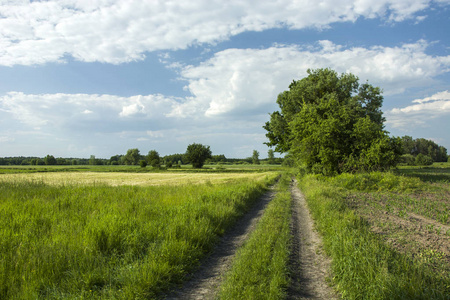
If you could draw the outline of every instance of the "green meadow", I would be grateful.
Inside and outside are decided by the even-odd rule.
[[[155,299],[176,288],[195,270],[202,258],[210,252],[221,237],[278,178],[276,197],[270,202],[252,235],[238,251],[219,293],[220,299],[285,299],[289,285],[289,258],[292,240],[290,229],[291,216],[290,175],[275,167],[241,169],[225,165],[225,171],[212,168],[199,171],[184,169],[173,171],[141,172],[139,168],[123,167],[123,171],[109,171],[101,167],[78,167],[71,170],[55,168],[49,172],[35,168],[4,172],[0,177],[0,299]],[[325,176],[305,174],[300,170],[294,170],[318,230],[323,239],[323,251],[332,259],[330,284],[345,299],[447,299],[450,292],[450,163],[442,163],[427,167],[400,167],[392,171]]]
[[[235,179],[202,181],[196,182],[195,174],[183,184],[146,186],[136,185],[110,185],[106,182],[67,182],[52,184],[43,179],[15,178],[5,177],[0,182],[0,299],[151,299],[172,288],[194,269],[200,258],[209,252],[219,237],[235,222],[278,176],[276,172],[250,173],[247,179],[240,172]]]

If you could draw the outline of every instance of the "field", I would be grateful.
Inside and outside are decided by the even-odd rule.
[[[100,172],[50,172],[48,173],[31,173],[5,174],[0,177],[0,182],[31,182],[52,185],[101,185],[118,186],[125,185],[148,186],[170,185],[213,184],[221,184],[235,181],[240,179],[249,180],[257,180],[268,174],[265,173],[198,173],[176,172],[154,173],[140,173]]]
[[[191,165],[183,165],[165,170],[166,169],[154,169],[150,167],[143,168],[139,166],[127,165],[114,165],[110,166],[106,165],[44,165],[33,166],[29,165],[21,166],[0,166],[0,174],[34,173],[61,172],[105,172],[136,173],[159,173],[167,171],[173,173],[181,172],[202,173],[209,173],[242,172],[246,173],[251,172],[256,172],[279,171],[283,169],[280,165],[271,165],[267,164],[255,165],[248,164],[226,165],[221,165],[206,165],[201,169],[193,169]]]
[[[277,176],[277,172],[225,173],[212,174],[198,173],[179,174],[159,173],[120,173],[51,172],[47,173],[3,174],[0,180],[0,299],[146,299],[155,297],[174,286],[197,265],[198,260],[210,251],[215,242],[248,208]]]
[[[283,172],[276,166],[211,166],[204,170],[180,169],[168,171],[155,171],[132,167],[39,167],[0,167],[0,219],[0,299],[155,299],[176,288],[191,274],[219,240]],[[331,259],[331,275],[327,282],[345,299],[448,299],[450,289],[450,164],[444,163],[426,167],[402,167],[387,173],[343,174],[332,177],[297,173],[299,185],[305,196],[316,226],[323,239],[323,250]],[[256,228],[245,244],[239,249],[217,296],[223,299],[239,298],[268,299],[296,298],[289,289],[292,271],[290,253],[294,237],[290,231],[292,194],[290,175],[284,174],[278,182],[276,195],[268,205]]]

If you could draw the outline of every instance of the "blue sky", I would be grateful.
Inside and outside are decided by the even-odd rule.
[[[28,156],[87,157],[91,155],[106,158],[136,147],[144,154],[154,149],[162,155],[185,152],[187,145],[195,142],[210,145],[214,154],[224,154],[228,157],[250,157],[254,148],[265,158],[268,150],[263,125],[269,118],[268,114],[278,109],[275,101],[278,94],[287,89],[290,82],[304,77],[308,68],[331,68],[340,73],[349,72],[383,89],[386,129],[394,136],[406,135],[431,139],[450,150],[450,0],[407,0],[239,1],[214,1],[208,0],[172,1],[162,0],[142,1],[80,0],[38,1],[0,0],[0,156]]]

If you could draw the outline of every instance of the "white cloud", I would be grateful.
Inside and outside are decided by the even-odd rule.
[[[425,53],[427,44],[424,40],[413,44],[406,44],[399,47],[387,47],[377,46],[369,48],[356,47],[347,49],[340,45],[336,45],[329,41],[320,41],[316,47],[282,46],[273,47],[266,49],[230,49],[217,53],[210,59],[197,66],[191,66],[183,67],[180,71],[182,78],[188,81],[187,89],[192,93],[193,97],[186,99],[184,103],[175,106],[170,115],[182,117],[203,115],[210,116],[217,116],[231,113],[235,114],[249,112],[266,114],[274,105],[277,95],[288,88],[289,83],[294,79],[299,79],[305,76],[308,68],[321,68],[328,67],[339,72],[350,72],[358,76],[361,82],[368,80],[372,84],[383,88],[385,96],[404,92],[407,88],[426,86],[433,82],[433,78],[450,70],[450,56],[430,56]]]
[[[385,89],[385,95],[400,93],[409,88],[430,86],[436,76],[446,73],[450,68],[450,56],[433,56],[426,54],[428,44],[424,41],[393,47],[376,46],[369,48],[356,47],[350,48],[327,41],[321,41],[316,44],[303,47],[292,45],[280,45],[264,49],[229,49],[214,54],[212,58],[194,66],[178,66],[180,78],[186,80],[190,97],[178,98],[162,95],[138,95],[130,97],[121,97],[113,95],[79,94],[28,94],[12,92],[0,97],[0,122],[8,125],[9,134],[0,131],[0,141],[8,142],[6,136],[14,136],[19,130],[31,132],[28,137],[32,154],[47,153],[56,146],[71,152],[66,141],[59,140],[70,137],[72,145],[87,145],[78,155],[101,153],[106,156],[124,152],[129,148],[145,146],[166,153],[183,152],[188,143],[197,142],[218,146],[217,151],[232,153],[239,157],[251,156],[244,148],[253,146],[262,153],[267,151],[264,145],[264,131],[261,127],[268,118],[267,113],[279,109],[275,102],[278,93],[286,89],[292,80],[304,77],[308,68],[329,67],[341,73],[349,71],[359,76],[362,82],[366,80]],[[427,116],[448,116],[449,92],[445,91],[422,99],[416,99],[407,107],[398,109],[400,113],[388,112],[387,117],[389,124],[408,124],[408,117],[417,109],[420,113],[414,122],[425,124]],[[9,151],[16,151],[12,145]]]
[[[440,92],[433,95],[429,97],[427,97],[423,99],[417,99],[412,101],[413,103],[417,103],[422,104],[428,102],[433,102],[450,101],[450,94],[448,90],[446,91]]]
[[[147,132],[146,130],[146,134],[150,137],[155,138],[163,138],[165,136],[163,131],[155,131],[149,130]]]
[[[55,128],[77,126],[82,126],[86,122],[96,123],[100,127],[105,126],[100,123],[123,124],[129,121],[127,117],[132,116],[141,120],[153,122],[163,119],[177,102],[176,98],[165,97],[161,95],[157,95],[122,97],[111,95],[81,94],[42,94],[38,95],[26,94],[19,92],[10,92],[0,98],[0,110],[7,112],[22,123],[37,128],[42,128],[47,126],[50,128]]]
[[[146,51],[183,49],[196,44],[213,44],[246,31],[260,31],[271,28],[285,27],[291,29],[300,29],[308,27],[324,28],[335,22],[353,22],[359,18],[383,18],[396,22],[411,18],[415,18],[415,14],[429,7],[430,0],[332,0],[314,1],[310,0],[248,1],[231,0],[227,1],[196,0],[186,1],[176,1],[156,0],[152,1],[124,0],[110,1],[106,0],[90,1],[69,0],[59,1],[54,0],[38,2],[20,1],[3,1],[0,5],[0,65],[10,66],[19,64],[24,65],[43,64],[49,62],[63,62],[68,54],[81,61],[90,62],[95,61],[116,64],[143,59]],[[443,6],[448,2],[438,1]]]
[[[426,98],[413,100],[411,105],[401,108],[395,108],[386,113],[387,123],[394,128],[410,128],[416,126],[423,126],[431,120],[441,117],[449,119],[450,117],[450,91],[443,91]]]

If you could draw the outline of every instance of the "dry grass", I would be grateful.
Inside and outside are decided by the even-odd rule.
[[[49,172],[47,173],[4,174],[0,174],[0,183],[7,182],[20,182],[24,181],[37,182],[54,185],[65,185],[80,184],[84,185],[88,184],[104,184],[112,186],[129,185],[151,186],[168,185],[172,185],[203,184],[208,183],[215,184],[231,182],[237,179],[248,179],[257,181],[264,180],[266,176],[275,172],[253,173],[182,173],[178,172],[156,173],[131,173],[109,172]]]

